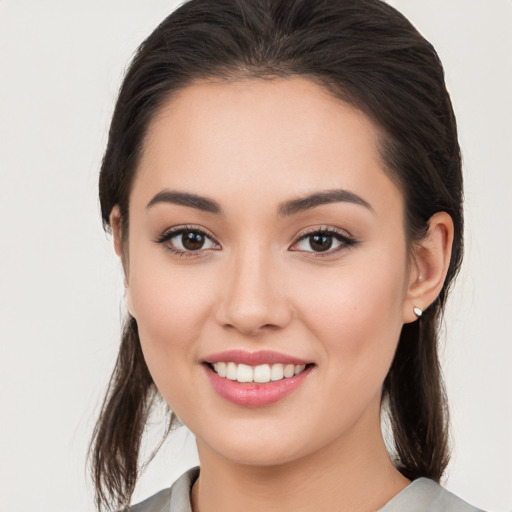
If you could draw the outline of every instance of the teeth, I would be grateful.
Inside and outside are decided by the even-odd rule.
[[[239,364],[237,370],[237,381],[240,382],[252,382],[253,380],[254,372],[253,367],[243,364]]]
[[[284,375],[283,369],[284,369],[283,365],[281,364],[273,364],[271,370],[271,381],[275,381],[283,379]]]
[[[226,363],[222,362],[220,362],[215,364],[214,365],[215,371],[222,377],[226,377],[227,373],[227,367]]]
[[[267,364],[258,365],[254,367],[246,364],[237,364],[233,362],[217,362],[212,365],[216,373],[220,376],[231,380],[235,380],[242,383],[248,383],[252,382],[261,383],[267,383],[271,381],[276,381],[292,377],[301,373],[305,369],[306,365],[296,365],[290,364],[284,365],[279,363],[271,365]]]
[[[254,369],[254,382],[261,383],[266,383],[270,381],[271,377],[271,370],[269,365],[268,364],[264,364],[262,365],[256,366]]]
[[[300,373],[305,369],[306,365],[296,365],[294,369],[294,375],[296,375]]]
[[[294,365],[290,364],[284,367],[284,372],[283,370],[284,376],[285,378],[289,378],[295,375],[295,369]]]
[[[237,365],[232,362],[228,362],[227,365],[226,377],[231,380],[237,380]]]

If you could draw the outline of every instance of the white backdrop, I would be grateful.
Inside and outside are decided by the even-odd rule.
[[[0,400],[0,512],[92,512],[92,487],[87,483],[84,462],[88,441],[117,349],[122,297],[122,278],[109,241],[102,232],[97,197],[97,176],[113,104],[122,73],[136,47],[177,4],[169,0],[87,0],[0,0]],[[446,483],[449,489],[476,505],[494,512],[512,512],[512,337],[510,319],[512,308],[512,168],[512,0],[395,0],[391,3],[403,11],[436,47],[444,63],[458,119],[465,166],[467,208],[467,248],[465,264],[448,313],[444,358],[453,425],[454,454]],[[192,436],[181,430],[167,445],[144,476],[135,496],[137,500],[169,484],[184,470],[197,463]]]

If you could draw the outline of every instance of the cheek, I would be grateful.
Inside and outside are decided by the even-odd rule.
[[[327,363],[334,371],[342,366],[346,376],[352,375],[356,380],[366,374],[385,376],[392,360],[402,326],[402,315],[405,279],[405,256],[396,251],[376,258],[362,260],[356,264],[340,267],[334,272],[325,272],[325,269],[319,269],[307,277],[307,281],[295,289],[298,297],[299,289],[308,291],[301,294],[301,304],[299,308],[303,313],[304,322],[317,340],[321,340]]]
[[[209,272],[201,271],[197,267],[184,265],[180,267],[171,266],[165,254],[156,255],[149,250],[146,254],[139,249],[130,262],[130,284],[129,291],[133,308],[133,312],[137,322],[141,344],[145,359],[155,383],[169,404],[174,401],[173,396],[180,393],[182,384],[193,375],[194,365],[189,364],[198,359],[196,340],[200,338],[202,326],[211,313],[212,295],[212,287],[208,281]]]
[[[182,283],[180,279],[171,279],[166,276],[160,277],[157,271],[145,276],[140,274],[131,278],[130,290],[134,313],[139,327],[139,331],[144,341],[149,340],[155,344],[161,344],[163,350],[185,343],[187,339],[193,337],[196,329],[198,317],[201,316],[202,304],[201,297],[195,292],[192,300],[192,291],[187,292],[186,283]]]
[[[202,318],[208,311],[208,305],[211,301],[211,287],[208,281],[213,277],[207,265],[191,265],[186,262],[182,264],[172,263],[172,256],[162,247],[144,240],[144,232],[135,225],[133,237],[129,240],[139,240],[130,247],[130,266],[129,289],[134,315],[137,320],[140,330],[146,331],[155,343],[167,341],[167,345],[180,344],[193,336]]]

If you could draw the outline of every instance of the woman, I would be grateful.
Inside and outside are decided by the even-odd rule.
[[[117,362],[94,437],[93,460],[98,506],[127,506],[136,482],[140,439],[156,396],[162,395],[172,411],[169,427],[179,418],[196,436],[201,469],[189,470],[171,487],[134,508],[141,511],[280,510],[475,510],[437,485],[448,461],[447,412],[436,347],[438,321],[462,255],[462,175],[455,120],[438,58],[432,46],[393,8],[377,0],[311,2],[295,0],[191,0],[168,17],[141,46],[125,78],[114,113],[100,178],[100,198],[104,225],[113,232],[115,249],[124,266],[128,316]],[[380,428],[382,419],[390,421],[392,436],[388,450]]]

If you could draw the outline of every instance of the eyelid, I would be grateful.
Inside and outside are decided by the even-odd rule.
[[[300,234],[296,236],[297,240],[316,233],[328,233],[332,234],[339,235],[344,238],[351,239],[355,238],[348,232],[340,228],[328,225],[320,225],[318,226],[312,226],[304,229]]]
[[[344,230],[331,226],[313,226],[315,227],[308,228],[299,235],[296,238],[289,250],[293,251],[306,253],[315,257],[327,257],[345,249],[349,249],[360,243],[353,236]],[[293,247],[310,236],[316,234],[326,234],[332,236],[338,240],[341,244],[339,247],[321,252],[322,251],[306,251],[297,249],[293,249]]]
[[[195,225],[179,225],[168,228],[154,240],[154,242],[162,245],[172,253],[181,257],[199,257],[204,255],[203,253],[213,250],[220,250],[216,248],[199,249],[195,251],[184,251],[167,243],[173,238],[187,231],[190,231],[202,234],[220,248],[220,245],[214,236],[209,231],[202,227]]]
[[[159,236],[153,241],[162,245],[172,253],[181,257],[198,257],[205,256],[204,252],[209,252],[213,250],[220,250],[221,246],[214,236],[210,232],[204,228],[196,225],[179,225],[168,228]],[[331,226],[316,226],[304,229],[301,234],[296,236],[295,240],[288,250],[295,252],[307,253],[311,256],[316,257],[327,257],[345,249],[349,249],[360,242],[344,230]],[[169,240],[187,231],[191,231],[200,233],[214,243],[219,248],[212,248],[193,250],[182,250],[170,244],[166,244]],[[338,247],[324,251],[308,251],[292,248],[313,234],[326,234],[335,238],[341,243]]]

